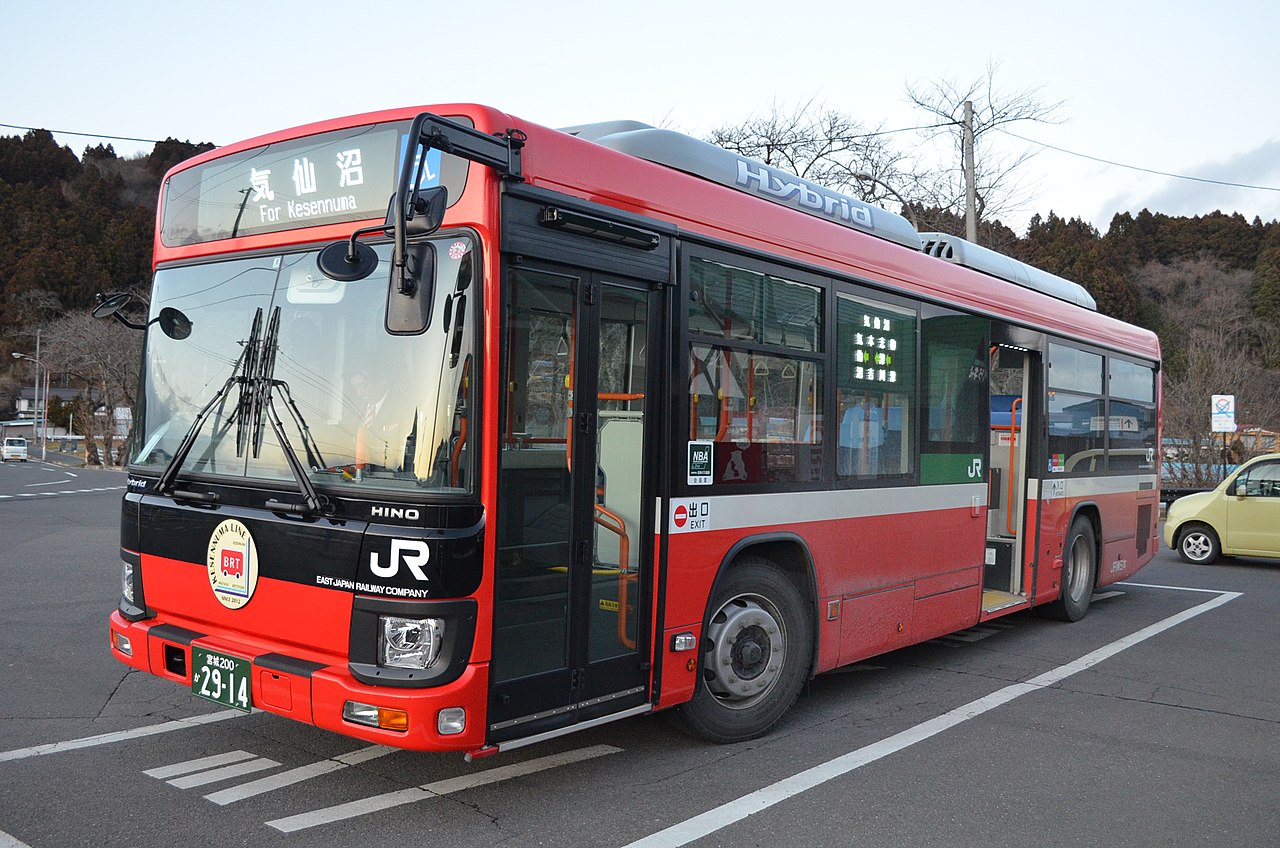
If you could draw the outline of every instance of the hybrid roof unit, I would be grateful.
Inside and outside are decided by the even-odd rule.
[[[924,252],[940,259],[970,268],[1077,305],[1096,311],[1096,302],[1086,289],[1079,284],[952,235],[934,232],[921,234]]]
[[[636,121],[612,121],[565,128],[565,132],[632,156],[689,173],[735,189],[896,243],[918,251],[921,245],[919,234],[905,218],[779,169],[683,134],[650,126]]]
[[[622,120],[567,127],[562,131],[638,158],[664,165],[797,210],[987,274],[1095,311],[1095,300],[1081,285],[965,240],[942,233],[918,233],[906,218],[771,166],[683,134],[634,121]]]

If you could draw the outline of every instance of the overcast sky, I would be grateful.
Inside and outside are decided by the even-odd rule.
[[[1280,219],[1280,5],[1273,0],[1010,2],[865,2],[861,0],[692,0],[441,3],[314,0],[307,2],[140,0],[118,4],[66,0],[56,3],[15,3],[6,8],[6,48],[0,54],[0,123],[149,139],[171,137],[222,144],[311,121],[388,107],[466,101],[484,103],[549,127],[629,117],[698,135],[770,109],[815,100],[873,126],[895,129],[929,121],[904,98],[907,83],[946,79],[965,84],[984,76],[988,63],[998,63],[997,85],[1009,92],[1037,88],[1043,103],[1061,102],[1057,125],[1019,124],[1012,131],[1055,148],[1141,168],[1263,188],[1245,189],[1154,175],[1003,137],[989,142],[1000,152],[1040,151],[1023,170],[1030,199],[1004,221],[1021,233],[1033,213],[1085,218],[1104,232],[1117,211],[1198,215],[1217,210]],[[150,144],[110,141],[120,154],[150,151]],[[59,135],[77,153],[100,140]]]

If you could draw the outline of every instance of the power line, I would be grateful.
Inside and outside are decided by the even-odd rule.
[[[1066,154],[1113,166],[1166,177],[1223,186],[1266,191],[1280,192],[1280,187],[1246,184],[1173,173],[1143,167],[1119,162],[1070,150],[1019,135],[1001,127],[999,131],[1025,142]]]
[[[114,140],[129,141],[158,144],[160,140],[110,135],[51,129],[46,128],[15,125],[0,122],[0,127],[12,129],[34,131],[44,131],[59,134],[91,138]]]

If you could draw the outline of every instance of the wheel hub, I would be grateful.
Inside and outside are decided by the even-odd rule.
[[[708,629],[711,646],[704,660],[704,670],[709,689],[719,698],[736,706],[747,706],[766,694],[777,681],[783,668],[786,648],[785,634],[777,618],[754,598],[740,597],[730,601],[714,616]]]

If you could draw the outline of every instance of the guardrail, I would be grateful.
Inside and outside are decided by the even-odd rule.
[[[1162,485],[1160,496],[1161,503],[1167,506],[1175,500],[1186,495],[1207,491],[1211,491],[1213,487],[1172,487]]]

